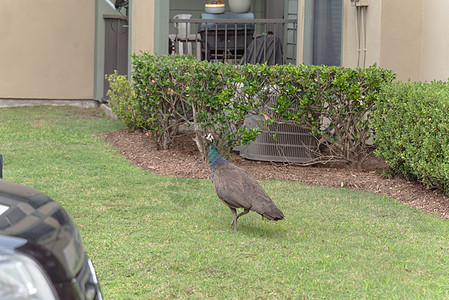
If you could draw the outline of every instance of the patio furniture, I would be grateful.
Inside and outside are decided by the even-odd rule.
[[[258,36],[253,38],[241,60],[241,64],[248,63],[254,64],[261,63],[259,64],[266,63],[269,65],[283,64],[283,54],[282,43],[280,39],[272,34]]]
[[[182,55],[190,55],[194,56],[198,59],[201,59],[201,36],[198,34],[191,34],[187,37],[182,37],[176,34],[169,34],[169,37],[172,43],[172,48],[173,54],[176,53]],[[170,54],[170,48],[169,52]]]
[[[244,54],[253,37],[255,25],[250,21],[255,18],[253,13],[233,14],[235,13],[213,14],[201,13],[201,19],[205,21],[199,25],[198,32],[201,37],[201,46],[202,58],[209,61],[226,61],[230,59],[240,60]],[[235,23],[231,20],[230,23],[216,23],[212,21],[217,19],[224,20],[228,19],[241,20],[248,20],[248,22],[241,22]]]

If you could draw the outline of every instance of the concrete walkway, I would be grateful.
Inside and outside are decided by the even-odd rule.
[[[112,113],[111,109],[107,103],[101,103],[95,100],[73,99],[75,100],[69,99],[60,100],[56,99],[0,99],[0,108],[5,107],[15,107],[38,106],[74,106],[78,107],[87,108],[100,107],[104,111],[106,115],[112,118],[117,119],[116,115]]]

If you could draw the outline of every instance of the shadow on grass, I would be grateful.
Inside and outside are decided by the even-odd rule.
[[[239,219],[237,226],[237,234],[241,234],[246,235],[249,237],[279,238],[285,236],[286,232],[285,226],[283,226],[282,221],[270,221],[257,217],[256,221],[252,220],[243,220]],[[228,222],[226,229],[226,231],[230,233],[234,233],[234,229],[230,227]]]

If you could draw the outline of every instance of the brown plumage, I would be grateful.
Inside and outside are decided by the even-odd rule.
[[[215,145],[212,142],[209,149],[209,163],[214,187],[217,195],[230,209],[233,215],[231,226],[233,225],[236,232],[237,220],[240,216],[247,214],[251,210],[256,212],[270,220],[282,220],[284,216],[254,177],[246,171],[230,163],[222,157],[220,155]],[[245,210],[237,215],[236,209],[241,208]]]

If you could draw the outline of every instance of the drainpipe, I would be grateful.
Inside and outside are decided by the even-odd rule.
[[[355,6],[357,15],[356,22],[356,32],[357,54],[357,67],[366,67],[366,55],[367,51],[366,42],[366,12],[369,5],[369,0],[351,0],[353,6]]]

